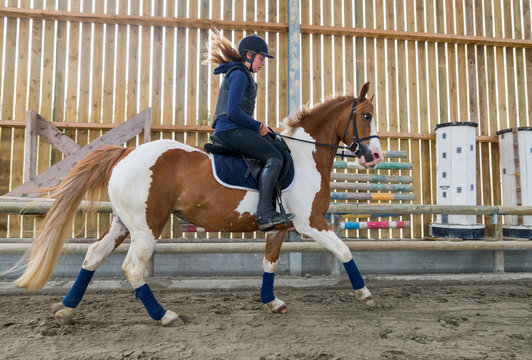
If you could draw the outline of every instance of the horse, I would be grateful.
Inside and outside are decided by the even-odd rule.
[[[132,148],[110,145],[95,150],[79,162],[61,183],[52,189],[52,196],[55,200],[45,218],[41,229],[25,258],[25,269],[22,275],[14,281],[17,286],[33,290],[42,288],[51,275],[61,253],[74,216],[83,197],[94,201],[107,189],[113,211],[112,223],[103,235],[89,246],[79,274],[72,287],[61,303],[54,304],[55,319],[60,324],[72,323],[75,309],[81,300],[95,271],[112,251],[129,235],[131,243],[122,267],[123,272],[152,319],[165,326],[175,326],[181,323],[179,316],[158,303],[145,280],[144,271],[166,222],[172,213],[181,219],[201,227],[224,232],[249,232],[259,230],[255,217],[259,192],[224,187],[215,180],[211,163],[211,154],[201,148],[170,140],[157,140]],[[369,83],[364,83],[357,98],[352,94],[331,97],[312,108],[305,107],[284,119],[284,129],[282,133],[291,152],[294,170],[293,184],[282,194],[282,200],[287,211],[295,214],[291,224],[280,224],[267,233],[263,263],[264,274],[261,290],[261,297],[264,309],[269,312],[283,314],[287,312],[286,303],[274,296],[273,281],[283,239],[290,228],[313,239],[330,251],[343,263],[354,290],[356,299],[368,305],[374,304],[371,292],[367,288],[348,248],[329,226],[325,218],[330,202],[330,175],[339,142],[346,144],[359,156],[359,163],[366,167],[373,167],[383,159],[375,125],[373,99],[367,98]]]

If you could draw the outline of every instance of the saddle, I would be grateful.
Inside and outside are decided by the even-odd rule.
[[[230,146],[214,135],[210,136],[212,143],[206,143],[203,148],[213,155],[213,170],[218,181],[225,185],[229,184],[230,187],[237,187],[258,190],[258,183],[261,172],[264,166],[263,162],[246,156],[239,151]],[[289,187],[293,179],[294,172],[292,160],[289,149],[285,142],[272,131],[266,135],[266,139],[272,143],[279,150],[283,156],[283,167],[279,177],[278,192],[285,190]]]

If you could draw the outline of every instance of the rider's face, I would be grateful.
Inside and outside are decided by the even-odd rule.
[[[260,54],[256,54],[252,67],[254,72],[257,73],[264,67],[266,58],[264,55]]]

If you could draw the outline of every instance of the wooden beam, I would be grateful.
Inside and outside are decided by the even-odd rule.
[[[78,144],[68,136],[62,132],[51,122],[47,120],[38,114],[32,111],[27,111],[30,113],[36,118],[36,126],[37,134],[59,151],[68,156],[72,154],[81,149],[81,146]]]
[[[163,125],[152,124],[150,129],[154,131],[187,132],[212,133],[213,130],[211,126],[205,125],[201,126],[189,125],[173,125],[161,124]],[[55,122],[52,124],[59,129],[76,129],[99,130],[109,130],[118,126],[120,124],[102,123],[81,123]],[[402,132],[378,132],[379,136],[384,139],[402,139],[425,140],[436,140],[435,134],[410,133]],[[0,120],[0,127],[7,127],[20,128],[25,127],[25,121]],[[476,142],[481,142],[498,143],[498,138],[495,136],[476,136]],[[282,128],[273,128],[277,132],[281,132]]]
[[[148,16],[88,13],[65,11],[26,9],[19,8],[7,7],[5,8],[0,8],[0,16],[15,18],[45,20],[90,23],[98,23],[115,25],[133,25],[163,27],[197,29],[211,29],[249,31],[255,32],[259,31],[272,32],[288,32],[288,24],[246,21],[238,21],[207,19],[183,18]]]
[[[41,10],[6,7],[0,9],[0,16],[13,18],[93,23],[166,27],[196,29],[209,29],[216,28],[225,30],[277,32],[279,33],[288,32],[289,24],[281,23],[203,19],[124,15],[88,13],[47,10]],[[301,34],[318,34],[380,39],[402,40],[457,44],[521,48],[527,49],[532,47],[532,41],[523,39],[495,38],[461,35],[455,35],[374,29],[340,27],[336,26],[300,25]]]
[[[480,251],[492,251],[505,250],[509,251],[524,250],[532,250],[532,241],[484,241],[480,240],[464,241],[432,241],[410,240],[366,240],[348,241],[343,242],[353,251]],[[264,253],[264,244],[259,242],[224,243],[220,242],[211,242],[209,243],[158,243],[155,247],[154,254],[182,254],[205,253]],[[324,252],[329,251],[321,245],[313,241],[304,241],[300,242],[284,242],[280,252]],[[32,244],[26,243],[0,243],[0,253],[5,254],[23,254],[30,250]],[[67,254],[85,254],[90,244],[78,243],[68,243],[63,247]],[[113,253],[127,253],[131,244],[120,244]]]
[[[532,41],[523,39],[497,38],[492,38],[475,36],[457,35],[452,35],[436,33],[429,33],[387,30],[377,29],[350,28],[330,26],[310,25],[301,25],[301,33],[306,34],[318,34],[357,37],[377,39],[400,40],[416,41],[436,43],[447,43],[465,45],[470,45],[523,48],[525,49],[532,48]]]

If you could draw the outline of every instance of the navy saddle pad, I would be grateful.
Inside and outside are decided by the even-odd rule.
[[[237,157],[211,153],[213,172],[216,179],[219,183],[227,187],[245,190],[258,190],[259,186],[258,181],[254,179],[250,173],[247,178],[245,177],[248,167],[246,161],[241,157]],[[294,167],[291,157],[290,159],[290,168],[286,176],[281,182],[282,191],[287,190],[293,182],[294,174]]]

